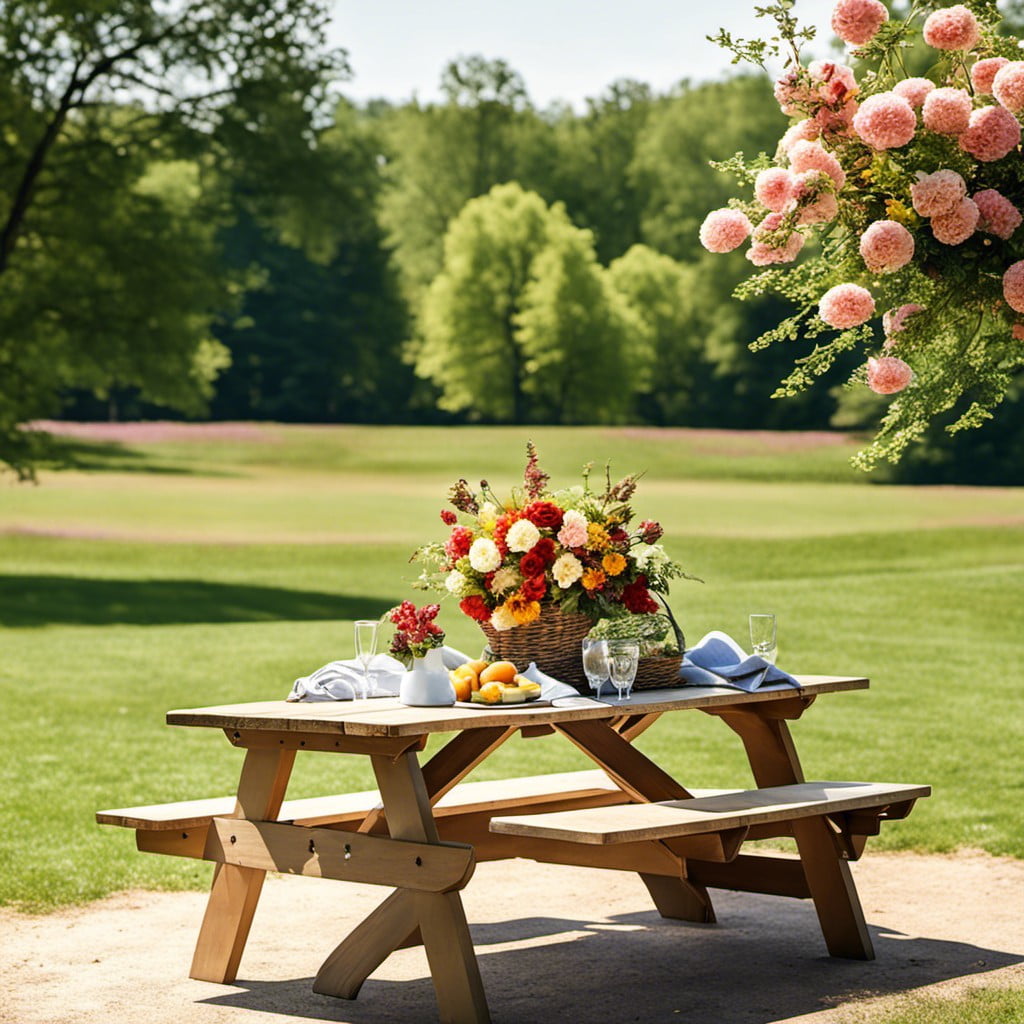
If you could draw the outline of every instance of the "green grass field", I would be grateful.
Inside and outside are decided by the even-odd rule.
[[[641,515],[662,520],[671,552],[706,583],[678,583],[671,602],[691,639],[719,627],[743,640],[748,611],[770,609],[779,614],[781,664],[792,671],[869,675],[870,691],[824,698],[793,728],[808,777],[929,782],[936,791],[907,822],[891,826],[873,847],[948,851],[967,846],[1022,858],[1024,702],[1019,656],[1024,620],[1024,489],[891,488],[868,483],[846,465],[854,446],[825,439],[648,430],[463,428],[286,428],[254,428],[250,439],[68,446],[72,469],[42,473],[39,487],[0,483],[3,756],[0,760],[0,902],[35,910],[87,900],[127,887],[196,887],[208,883],[207,864],[137,854],[131,834],[94,825],[95,809],[228,793],[236,783],[241,756],[216,731],[172,729],[162,723],[168,708],[283,697],[294,678],[351,651],[351,623],[411,596],[409,555],[417,545],[444,536],[438,513],[455,478],[486,476],[499,492],[520,481],[526,438],[532,436],[556,484],[573,483],[583,462],[612,460],[614,476],[645,469],[635,504]],[[711,786],[745,782],[745,760],[731,733],[710,717],[691,715],[661,721],[640,744],[689,783]],[[528,755],[532,772],[586,767],[565,742],[546,738],[513,741],[482,767],[480,777],[515,773]],[[290,796],[371,784],[361,760],[308,754],[298,765]],[[456,647],[479,650],[482,635],[447,604],[441,619]]]

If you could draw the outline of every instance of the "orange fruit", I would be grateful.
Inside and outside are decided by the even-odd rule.
[[[466,702],[470,701],[473,688],[472,682],[476,677],[474,672],[472,679],[467,674],[463,674],[453,671],[450,676],[456,695],[456,700],[462,702]]]
[[[485,660],[477,659],[475,660],[471,660],[465,663],[464,667],[471,667],[478,675],[490,664]]]
[[[512,683],[517,673],[516,665],[509,661],[499,661],[491,664],[481,672],[479,677],[481,684],[485,684],[493,682],[508,683]]]

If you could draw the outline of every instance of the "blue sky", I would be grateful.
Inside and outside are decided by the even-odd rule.
[[[456,56],[478,53],[489,58],[504,58],[524,77],[532,100],[539,108],[561,98],[579,107],[584,97],[598,95],[613,79],[625,77],[643,80],[663,91],[685,76],[697,81],[717,77],[729,69],[729,57],[704,37],[722,27],[744,38],[762,34],[768,22],[753,15],[754,0],[462,0],[335,0],[331,41],[346,48],[356,77],[342,90],[356,101],[378,96],[400,101],[416,95],[425,102],[436,98],[440,72],[446,62]],[[817,50],[824,51],[831,36],[828,25],[833,0],[796,0],[795,11],[802,22],[818,26]]]

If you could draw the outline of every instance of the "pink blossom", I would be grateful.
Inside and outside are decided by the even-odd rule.
[[[887,337],[886,347],[890,347],[895,339],[891,337],[905,329],[907,318],[924,311],[924,307],[913,303],[909,303],[888,311],[883,316],[882,321],[884,333]]]
[[[869,291],[858,285],[846,282],[829,289],[819,300],[819,315],[825,323],[837,329],[847,329],[867,322],[875,312],[875,303]]]
[[[995,189],[987,189],[976,194],[972,198],[979,210],[980,216],[977,230],[1008,240],[1022,221],[1022,216],[1016,206]]]
[[[891,273],[903,267],[913,259],[915,246],[913,237],[906,227],[894,221],[883,220],[872,223],[863,234],[860,241],[860,252],[868,269],[874,273]]]
[[[1017,323],[1013,325],[1012,332],[1012,337],[1017,340],[1024,340],[1024,324]]]
[[[796,259],[804,244],[804,236],[798,231],[792,231],[782,246],[773,246],[764,240],[765,236],[780,229],[783,219],[782,213],[770,213],[755,230],[751,247],[745,256],[756,266],[765,266],[773,264],[788,263]]]
[[[853,127],[859,137],[875,150],[884,150],[905,145],[913,138],[916,128],[916,119],[913,109],[907,100],[890,91],[872,96],[863,102],[853,120]]]
[[[831,177],[837,188],[842,188],[846,180],[846,176],[838,160],[818,143],[809,141],[801,141],[794,144],[790,150],[790,165],[794,174],[800,174],[807,171],[815,170],[822,171]]]
[[[752,224],[745,214],[737,210],[725,208],[709,212],[700,229],[700,242],[708,250],[715,253],[723,253],[732,251],[739,247],[752,232]]]
[[[925,42],[936,49],[945,50],[970,50],[980,41],[980,30],[976,19],[972,12],[962,4],[934,11],[925,21],[923,32]]]
[[[995,75],[992,84],[992,92],[998,102],[1008,110],[1014,113],[1019,113],[1024,107],[1024,61],[1014,61],[1006,63]]]
[[[951,212],[932,217],[931,222],[932,232],[937,241],[947,245],[958,245],[974,234],[979,220],[979,209],[970,198],[964,198]]]
[[[915,77],[902,80],[895,84],[892,91],[906,100],[912,107],[917,108],[921,107],[929,93],[936,88],[934,83],[925,78]]]
[[[928,175],[919,172],[919,181],[911,186],[911,198],[914,209],[921,217],[931,217],[951,212],[966,195],[966,184],[959,173],[949,169],[942,169]]]
[[[960,136],[960,146],[981,162],[993,162],[1006,156],[1021,143],[1021,125],[1008,110],[1000,106],[987,106],[973,111],[967,131]]]
[[[792,68],[784,73],[774,84],[773,94],[782,112],[788,116],[793,116],[799,113],[802,107],[807,105],[810,99],[810,89],[806,82],[801,82],[800,69]]]
[[[586,545],[588,538],[587,522],[585,517],[581,514],[572,510],[565,515],[562,526],[557,536],[558,541],[565,549],[580,548]]]
[[[1024,259],[1011,265],[1003,275],[1003,295],[1008,305],[1015,311],[1019,313],[1024,313]]]
[[[831,179],[822,171],[812,170],[796,175],[792,201],[800,210],[798,224],[830,223],[838,214],[839,210],[838,202],[831,188]]]
[[[809,64],[807,70],[813,80],[819,84],[819,90],[824,86],[830,88],[833,94],[844,95],[857,89],[855,74],[851,68],[838,62],[822,60],[815,60]]]
[[[812,141],[817,139],[820,133],[819,129],[811,119],[804,119],[791,126],[782,137],[778,146],[778,152],[788,155],[792,146],[799,141]]]
[[[786,169],[773,167],[761,171],[755,181],[754,190],[757,200],[768,209],[775,212],[781,212],[792,197],[795,184],[794,175]]]
[[[970,73],[972,85],[976,94],[981,95],[991,95],[994,77],[1000,69],[1010,63],[1006,57],[992,57],[977,61],[971,69]]]
[[[913,377],[913,372],[908,364],[898,358],[890,356],[868,359],[867,378],[868,386],[873,392],[883,395],[896,393],[904,389],[911,381]]]
[[[881,25],[887,21],[889,16],[886,7],[878,0],[838,0],[834,8],[831,21],[832,30],[845,42],[855,46],[864,45],[876,35]]]
[[[964,89],[944,87],[935,89],[929,93],[924,102],[922,110],[922,116],[925,127],[932,131],[943,134],[959,135],[968,128],[972,107],[971,97]]]

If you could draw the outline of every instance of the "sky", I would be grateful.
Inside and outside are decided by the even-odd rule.
[[[634,78],[651,84],[657,91],[664,91],[683,78],[699,81],[720,77],[730,69],[730,56],[704,37],[722,28],[739,37],[763,36],[772,23],[753,14],[754,0],[510,0],[335,0],[330,42],[347,49],[354,76],[341,90],[356,102],[380,97],[399,102],[415,96],[424,102],[438,99],[438,83],[444,64],[457,57],[478,53],[489,59],[503,58],[522,75],[534,105],[541,109],[560,99],[581,110],[585,98],[600,95],[615,78]],[[796,0],[794,11],[801,22],[818,27],[817,54],[826,51],[831,35],[828,26],[833,0]]]

